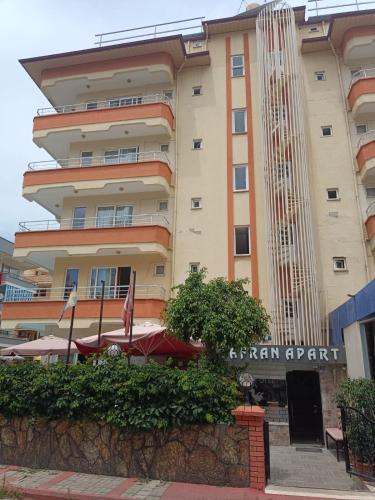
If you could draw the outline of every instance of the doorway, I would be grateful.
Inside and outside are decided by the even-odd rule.
[[[296,370],[287,373],[287,387],[290,435],[291,443],[308,443],[321,444],[323,441],[323,435],[322,410],[320,388],[319,376],[318,372],[312,371],[303,371]]]

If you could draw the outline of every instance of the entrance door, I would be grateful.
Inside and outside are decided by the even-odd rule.
[[[322,413],[320,389],[319,374],[313,371],[292,371],[287,373],[287,386],[289,419],[291,442],[311,443],[322,442]]]

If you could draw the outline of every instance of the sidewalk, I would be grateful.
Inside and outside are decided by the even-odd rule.
[[[18,491],[24,500],[52,500],[56,499],[77,500],[113,500],[117,499],[134,500],[313,500],[313,497],[284,495],[261,493],[249,488],[218,487],[206,485],[164,482],[157,480],[142,480],[134,478],[125,478],[49,470],[39,470],[13,466],[0,465],[0,491],[4,483],[7,491]],[[10,499],[16,498],[9,494]],[[2,496],[3,499],[8,497]]]

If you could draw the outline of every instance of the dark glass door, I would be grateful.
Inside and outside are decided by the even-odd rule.
[[[291,442],[314,443],[322,443],[322,410],[319,377],[318,372],[310,371],[292,371],[287,373],[287,388],[289,419],[289,423]]]
[[[73,287],[74,283],[76,283],[78,287],[78,281],[79,269],[67,269],[66,272],[65,282],[64,293],[64,299],[67,299]]]
[[[129,284],[130,284],[131,267],[120,267],[118,268],[117,277],[118,297],[121,298],[125,298],[127,294]]]

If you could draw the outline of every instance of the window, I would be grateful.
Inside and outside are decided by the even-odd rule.
[[[91,272],[90,287],[90,298],[100,298],[102,294],[102,280],[105,284],[105,288],[104,295],[107,298],[113,298],[115,295],[116,278],[117,272],[117,268],[113,267],[114,268],[92,268]]]
[[[370,187],[372,188],[366,188],[366,197],[369,198],[374,198],[375,196],[375,188],[374,188]]]
[[[191,209],[201,209],[202,207],[202,199],[200,198],[192,198],[191,201]]]
[[[315,80],[320,81],[326,81],[326,75],[325,71],[318,71],[316,72],[315,73]]]
[[[359,68],[352,68],[350,69],[350,73],[352,77],[356,77],[359,76],[360,72],[361,72],[361,68],[357,67]]]
[[[202,149],[202,139],[193,139],[193,148],[194,150],[198,150]]]
[[[194,41],[192,45],[193,48],[199,48],[203,47],[203,42],[201,41]]]
[[[133,147],[131,148],[122,148],[114,150],[107,150],[104,155],[105,159],[105,164],[131,163],[134,163],[138,161],[138,147]]]
[[[106,164],[113,164],[118,163],[118,151],[117,149],[115,150],[109,150],[105,151],[104,158],[105,165]]]
[[[332,126],[322,126],[321,129],[321,133],[322,137],[327,137],[332,136]]]
[[[81,166],[90,166],[92,163],[93,152],[91,151],[82,151],[81,154],[81,160],[80,162]]]
[[[231,58],[232,77],[235,77],[244,76],[244,56],[242,55],[233,55]]]
[[[361,124],[356,126],[356,131],[357,135],[363,134],[367,132],[367,125],[365,124]]]
[[[75,207],[73,213],[72,228],[76,229],[80,228],[84,228],[85,224],[85,217],[86,207]]]
[[[318,27],[317,26],[313,26],[309,28],[309,32],[312,33],[318,32],[320,31]]]
[[[126,97],[109,99],[108,102],[109,103],[109,107],[130,106],[131,105],[142,104],[143,100],[142,96],[132,96],[130,97]]]
[[[250,251],[249,242],[249,227],[247,226],[238,226],[240,227],[235,227],[235,255],[249,255]]]
[[[65,280],[64,293],[64,297],[62,298],[66,299],[69,297],[70,293],[73,288],[74,284],[78,285],[78,283],[79,269],[66,269]]]
[[[193,96],[197,96],[202,95],[202,87],[200,86],[195,86],[197,87],[192,87],[192,94]]]
[[[242,133],[246,133],[247,129],[246,128],[246,110],[234,110],[233,113],[233,133],[238,134]]]
[[[89,110],[93,109],[97,109],[98,105],[98,102],[97,101],[93,101],[91,102],[87,102],[86,105],[86,109]]]
[[[234,184],[234,191],[247,191],[248,189],[248,170],[247,165],[238,165],[234,166],[234,174],[233,178]]]
[[[344,257],[334,257],[333,260],[334,271],[346,271],[347,269],[346,262],[346,258]]]
[[[160,147],[160,151],[163,152],[169,152],[169,144],[161,144]]]
[[[288,318],[293,318],[294,316],[294,302],[291,300],[284,300],[284,309],[285,317]]]
[[[167,211],[168,209],[168,200],[162,200],[158,202],[158,211]]]
[[[96,227],[122,227],[132,225],[133,206],[129,205],[130,206],[106,206],[97,208]]]
[[[195,273],[199,272],[200,265],[201,264],[197,262],[193,262],[189,264],[189,269],[190,273]]]
[[[154,275],[157,276],[164,276],[165,274],[165,265],[163,264],[156,264],[154,270]]]
[[[328,201],[339,200],[339,192],[338,188],[328,188],[327,191],[327,199]]]
[[[170,100],[174,99],[173,98],[173,91],[171,90],[167,90],[169,91],[164,91],[163,93],[165,97],[166,97]]]

